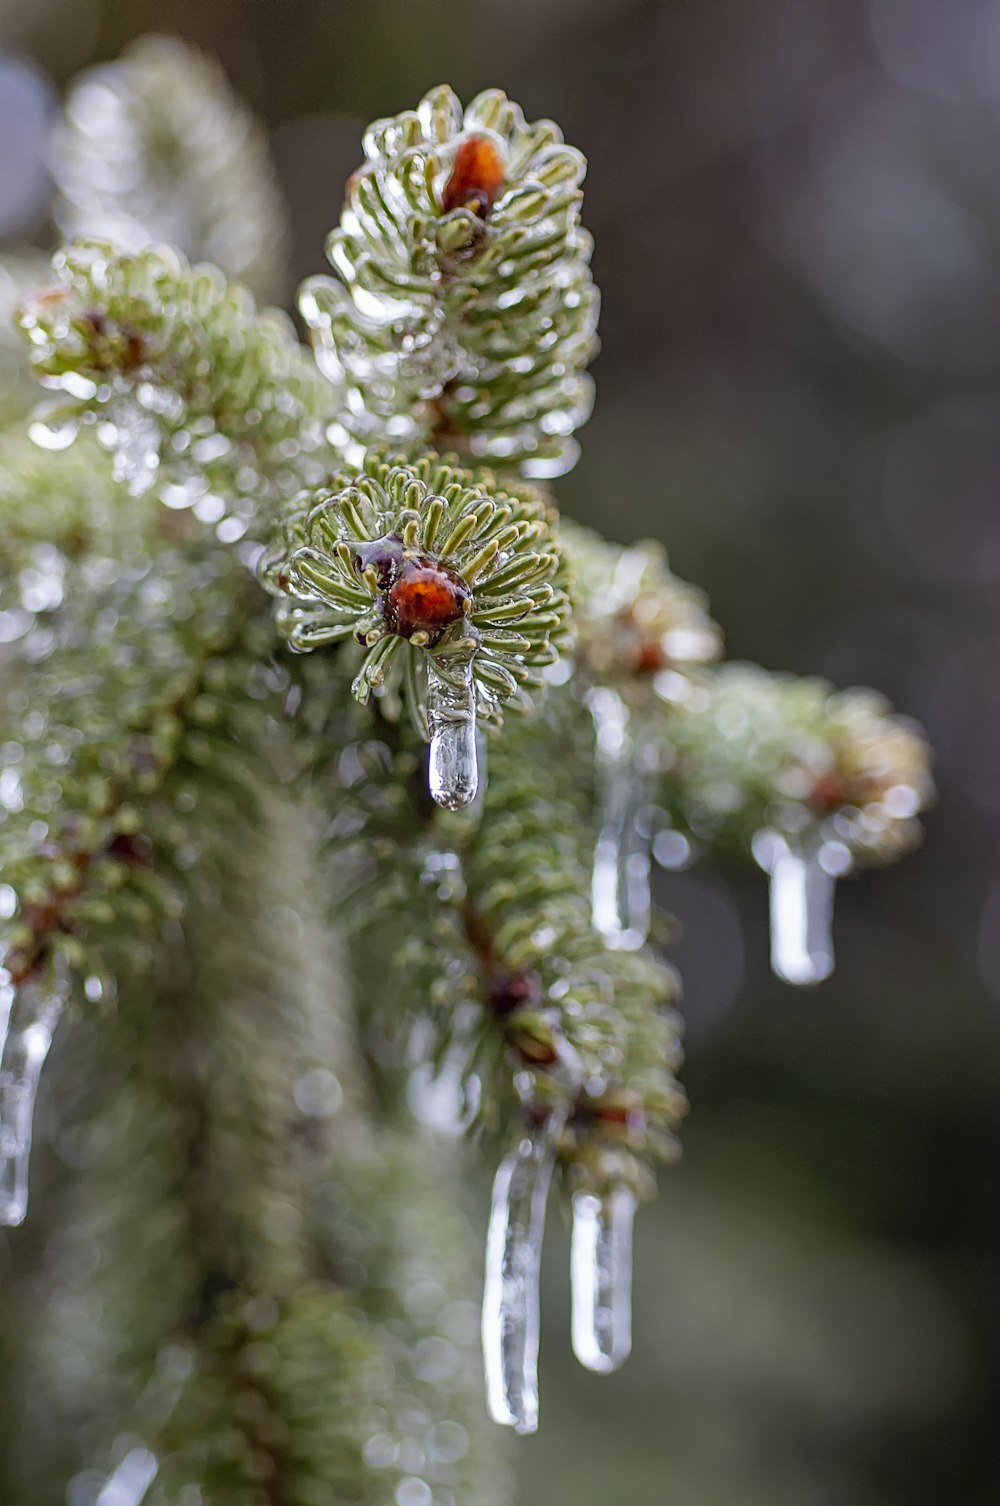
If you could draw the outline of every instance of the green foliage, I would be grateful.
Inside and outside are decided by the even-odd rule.
[[[192,260],[212,262],[228,276],[246,284],[258,298],[273,298],[282,292],[285,230],[284,209],[269,160],[265,136],[243,103],[234,96],[217,64],[170,37],[146,36],[131,44],[116,62],[87,70],[75,82],[66,101],[65,118],[53,140],[52,163],[59,194],[55,214],[65,240],[93,237],[113,241],[120,249],[134,253],[157,243],[181,246]]]
[[[569,691],[552,689],[535,719],[511,727],[494,747],[482,823],[471,842],[467,866],[469,925],[480,955],[486,990],[519,1072],[532,1074],[528,1098],[563,1097],[569,1072],[574,1109],[561,1149],[571,1176],[599,1186],[623,1179],[649,1193],[649,1155],[676,1156],[673,1133],[686,1104],[672,1074],[680,1062],[680,1021],[673,1008],[680,994],[675,972],[651,951],[610,951],[590,923],[590,873],[594,844],[592,781],[580,776],[594,745],[588,716]],[[552,757],[558,747],[583,757]]]
[[[522,466],[529,476],[554,476],[569,468],[578,453],[572,434],[589,415],[594,392],[585,368],[595,352],[598,296],[588,271],[592,242],[578,222],[585,161],[548,119],[527,125],[519,108],[499,90],[484,91],[463,110],[453,91],[443,86],[428,93],[415,110],[374,123],[364,135],[365,162],[350,181],[342,220],[327,246],[337,278],[312,278],[303,287],[300,306],[315,339],[318,361],[340,392],[342,441],[450,448],[475,461]]]
[[[841,846],[852,865],[891,862],[918,842],[922,831],[917,816],[932,798],[926,745],[914,722],[892,714],[884,698],[868,690],[835,691],[825,681],[770,674],[751,665],[731,664],[717,670],[676,723],[672,735],[672,762],[661,791],[679,826],[698,840],[737,854],[750,854],[756,833],[773,828],[796,837],[812,832]]]
[[[66,429],[79,421],[98,425],[98,436],[114,451],[118,475],[139,495],[157,481],[160,498],[173,509],[191,507],[220,528],[223,541],[232,542],[254,525],[260,513],[304,484],[317,483],[329,458],[322,429],[330,404],[328,388],[299,345],[288,317],[274,310],[258,313],[250,294],[239,283],[228,283],[214,267],[190,267],[181,253],[165,248],[123,255],[107,242],[79,242],[55,255],[55,286],[23,302],[18,321],[30,345],[33,369],[46,387],[70,394],[48,421],[59,445],[66,443]],[[39,441],[53,443],[40,429]]]
[[[447,88],[371,130],[329,253],[339,280],[313,279],[302,294],[320,371],[282,313],[259,312],[243,286],[185,258],[206,253],[266,281],[273,208],[257,139],[240,140],[241,114],[203,62],[156,42],[79,89],[60,148],[64,223],[113,236],[122,214],[134,218],[135,244],[82,240],[56,253],[54,287],[25,299],[18,318],[37,374],[54,397],[31,428],[43,451],[4,437],[0,481],[0,625],[8,643],[0,828],[6,932],[2,1000],[17,1009],[64,970],[77,987],[65,1044],[88,1081],[73,1110],[91,1130],[79,1180],[38,1216],[96,1256],[50,1273],[41,1342],[17,1361],[47,1421],[31,1434],[51,1443],[42,1501],[26,1453],[11,1468],[17,1505],[49,1506],[70,1468],[150,1468],[148,1506],[312,1506],[333,1499],[384,1506],[492,1506],[504,1498],[469,1375],[470,1294],[458,1155],[402,1119],[402,1102],[449,1089],[482,1139],[528,1144],[546,1126],[569,1193],[652,1192],[654,1161],[676,1157],[681,1093],[677,978],[636,926],[607,927],[593,900],[595,853],[633,839],[656,798],[690,837],[749,855],[762,828],[798,833],[811,821],[859,862],[902,851],[929,790],[922,742],[875,698],[735,667],[712,672],[721,641],[701,593],[674,578],[658,545],[617,546],[559,520],[552,499],[529,482],[567,468],[590,403],[597,302],[579,210],[583,160],[549,121],[530,126],[498,90],[462,109]],[[104,132],[148,175],[148,196],[126,204],[105,171]],[[225,212],[226,194],[249,176],[260,192],[245,208],[256,250]],[[214,157],[199,159],[208,121],[224,124]],[[181,246],[148,248],[173,214]],[[116,124],[102,125],[93,99],[110,90]]]
[[[532,487],[504,490],[489,473],[475,474],[429,456],[411,465],[375,455],[368,456],[360,472],[337,476],[326,491],[300,495],[277,543],[266,553],[263,579],[279,598],[278,628],[299,653],[353,636],[370,650],[355,682],[355,693],[364,703],[375,688],[401,683],[414,726],[428,738],[427,679],[448,674],[450,665],[471,660],[479,717],[499,723],[502,704],[526,687],[537,688],[565,639],[568,603],[553,510]]]
[[[199,534],[187,541],[169,538],[169,514],[147,504],[142,522],[134,516],[139,507],[111,479],[102,455],[64,465],[61,457],[39,455],[9,471],[0,500],[18,511],[4,514],[7,566],[17,568],[2,583],[10,631],[18,634],[22,663],[6,690],[6,790],[0,813],[5,881],[16,905],[8,939],[8,968],[17,983],[60,952],[80,971],[100,970],[101,935],[111,926],[139,962],[146,940],[171,912],[169,886],[152,867],[143,809],[212,712],[210,685],[223,656],[242,647],[256,600],[251,576],[235,555],[206,544]],[[23,506],[32,495],[47,498],[44,513]],[[50,511],[47,493],[59,497]]]

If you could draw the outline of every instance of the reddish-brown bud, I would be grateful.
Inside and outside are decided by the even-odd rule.
[[[831,812],[846,802],[847,794],[842,781],[838,775],[832,772],[819,777],[815,782],[809,796],[809,804],[820,811]]]
[[[495,141],[487,136],[476,135],[465,138],[458,147],[450,175],[442,192],[442,207],[447,212],[461,208],[470,209],[481,218],[486,218],[494,204],[504,180],[505,166],[501,152]]]
[[[427,633],[431,642],[440,637],[445,630],[463,617],[473,597],[470,589],[456,572],[428,557],[418,556],[403,562],[386,598],[386,620],[392,631],[407,639],[418,631]]]
[[[489,1001],[493,1010],[502,1017],[509,1015],[515,1010],[524,1007],[537,1008],[543,997],[542,985],[538,974],[533,971],[505,971],[490,978],[488,990]]]

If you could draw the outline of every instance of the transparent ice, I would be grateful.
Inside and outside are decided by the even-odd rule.
[[[631,1352],[632,1229],[636,1207],[635,1193],[623,1183],[600,1195],[580,1190],[573,1197],[571,1260],[572,1316],[572,1342],[575,1355],[586,1368],[604,1374],[619,1368]]]
[[[548,1192],[555,1160],[557,1140],[566,1116],[551,1113],[542,1124],[522,1131],[515,1145],[502,1159],[494,1181],[486,1251],[486,1274],[482,1314],[482,1336],[488,1409],[493,1420],[522,1434],[535,1432],[538,1424],[538,1359],[540,1328],[539,1272]]]
[[[142,1442],[142,1438],[159,1435],[174,1410],[194,1369],[192,1351],[184,1344],[168,1343],[158,1353],[154,1371],[140,1395],[136,1404],[132,1431],[116,1440],[115,1453],[123,1455],[100,1488],[93,1506],[141,1506],[159,1470],[160,1461],[152,1450]],[[187,1493],[182,1491],[182,1499],[187,1499]]]
[[[650,779],[644,766],[646,750],[642,747],[629,711],[621,697],[610,688],[595,687],[586,696],[595,728],[598,796],[600,804],[600,827],[593,860],[591,897],[593,925],[612,949],[638,949],[647,939],[651,919],[650,854],[649,838],[639,822],[639,814],[650,798]]]
[[[35,1102],[41,1074],[65,1000],[64,985],[50,981],[45,984],[27,983],[15,989],[8,983],[1,992],[0,1039],[3,1048],[0,1057],[0,1224],[11,1226],[20,1224],[26,1215],[28,1199],[28,1175]]]
[[[428,723],[431,736],[429,758],[429,788],[434,801],[448,810],[458,810],[470,804],[476,797],[479,786],[476,715],[476,692],[472,661],[471,657],[442,663],[429,658],[427,696]]]
[[[778,977],[791,984],[810,985],[821,982],[833,972],[834,958],[831,932],[836,875],[824,861],[824,847],[818,843],[796,846],[779,833],[770,831],[760,835],[754,846],[756,860],[769,874],[771,957],[772,969]]]
[[[95,1506],[140,1506],[158,1471],[158,1462],[155,1455],[148,1449],[140,1446],[130,1450],[111,1474],[97,1496]]]

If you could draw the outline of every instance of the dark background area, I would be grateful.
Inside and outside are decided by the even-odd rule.
[[[590,159],[585,216],[604,299],[597,413],[583,434],[583,461],[557,488],[564,508],[623,541],[651,533],[667,543],[675,570],[707,587],[733,657],[878,687],[926,725],[936,749],[940,796],[922,852],[893,869],[839,885],[834,979],[799,995],[768,975],[764,877],[702,870],[664,877],[661,897],[685,927],[675,953],[685,979],[692,1112],[683,1162],[639,1221],[635,1355],[620,1376],[601,1380],[576,1369],[568,1350],[568,1242],[555,1217],[548,1246],[541,1434],[515,1446],[525,1506],[897,1506],[994,1506],[1000,1495],[1000,1196],[1000,871],[1000,404],[1000,7],[992,0],[393,0],[170,0],[0,0],[0,68],[32,61],[40,113],[76,70],[146,30],[170,31],[211,51],[267,124],[293,223],[293,280],[318,269],[365,121],[412,105],[430,85],[448,80],[463,97],[497,83],[535,115],[553,115]],[[43,180],[32,199],[30,118],[18,104],[20,199],[0,177],[1,239],[48,241]],[[0,72],[0,133],[15,128],[10,72]]]

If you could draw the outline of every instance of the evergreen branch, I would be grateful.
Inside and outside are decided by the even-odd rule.
[[[90,1437],[129,1416],[131,1454],[156,1471],[147,1499],[172,1506],[197,1484],[222,1506],[342,1499],[390,1506],[403,1479],[463,1489],[462,1499],[491,1506],[500,1496],[474,1436],[476,1408],[469,1400],[470,1327],[440,1286],[464,1269],[463,1233],[434,1170],[438,1156],[371,1127],[339,997],[331,999],[330,981],[339,971],[318,886],[296,882],[309,868],[317,821],[297,800],[271,794],[266,772],[292,728],[280,714],[288,684],[276,682],[256,721],[242,718],[248,665],[234,654],[211,690],[219,708],[196,759],[181,758],[152,814],[153,851],[183,892],[183,905],[165,979],[156,995],[123,972],[111,1056],[119,1077],[69,1223],[80,1239],[97,1242],[102,1259],[83,1263],[50,1304],[51,1332],[35,1357],[54,1419]],[[176,861],[176,810],[195,789],[199,862]],[[117,1335],[166,1261],[170,1264],[161,1297],[131,1332]],[[129,1231],[149,1197],[164,1238],[136,1243]],[[99,1331],[77,1317],[102,1291],[108,1299]],[[231,775],[235,742],[243,746],[249,806]],[[231,863],[231,832],[242,831],[242,865]],[[411,1293],[420,1281],[438,1297],[417,1305]],[[174,1378],[172,1399],[156,1401],[167,1370]],[[143,1132],[134,1141],[121,1133],[136,1113]],[[96,1075],[95,1092],[107,1092],[107,1072]],[[120,1265],[125,1246],[133,1251],[127,1274]]]
[[[622,1175],[649,1191],[643,1164],[648,1153],[677,1154],[673,1132],[686,1104],[672,1074],[680,1059],[677,978],[672,969],[648,951],[611,951],[591,925],[590,896],[594,832],[592,792],[580,779],[578,768],[556,750],[589,745],[587,714],[568,690],[552,689],[533,720],[518,725],[491,750],[491,774],[481,825],[469,846],[465,868],[468,890],[468,928],[482,963],[493,1013],[513,1051],[518,1070],[532,1075],[529,1097],[542,1103],[565,1098],[569,1080],[575,1105],[562,1150],[578,1174],[600,1186]]]
[[[550,688],[531,718],[517,719],[490,741],[490,774],[481,812],[471,818],[442,815],[421,806],[422,769],[415,737],[405,729],[372,728],[358,712],[353,735],[339,716],[314,724],[314,746],[341,750],[316,775],[334,802],[328,829],[331,880],[375,1040],[392,1043],[395,1064],[433,1062],[448,1078],[481,1084],[476,1121],[493,1132],[516,1111],[514,1073],[531,1074],[530,1098],[576,1104],[563,1144],[568,1165],[595,1184],[623,1174],[648,1193],[647,1152],[676,1155],[673,1131],[685,1104],[672,1074],[679,1061],[679,1020],[671,1008],[679,992],[673,971],[647,951],[610,951],[591,926],[590,870],[595,834],[592,784],[564,750],[593,747],[593,734],[586,710],[567,689]],[[560,1070],[569,1061],[583,1092]],[[327,689],[331,708],[339,703],[333,685]]]
[[[209,261],[265,299],[281,293],[286,218],[263,133],[231,90],[218,64],[174,38],[147,36],[132,44],[117,61],[84,71],[75,82],[66,101],[65,117],[53,140],[52,163],[59,194],[55,217],[66,240],[96,237],[114,242],[122,252],[134,253],[158,244],[171,244],[195,261]]]
[[[696,841],[749,857],[758,834],[771,829],[790,837],[836,844],[840,868],[892,862],[921,839],[917,816],[932,798],[927,745],[917,724],[893,714],[882,696],[867,690],[834,691],[825,681],[773,674],[750,665],[732,664],[719,668],[684,712],[675,717],[668,732],[671,764],[660,791],[678,826]]]
[[[329,417],[330,393],[284,315],[273,310],[258,313],[248,292],[238,283],[229,284],[211,267],[190,267],[181,255],[165,247],[125,256],[106,243],[76,242],[54,257],[55,287],[25,300],[19,312],[19,324],[31,348],[32,365],[43,384],[70,397],[49,417],[50,439],[40,423],[34,431],[39,442],[65,446],[79,421],[97,425],[98,436],[113,452],[118,475],[138,495],[158,481],[159,494],[172,509],[191,508],[229,543],[257,525],[279,499],[320,481],[330,460],[323,430]]]
[[[142,530],[101,540],[118,505],[114,489],[96,485],[78,498],[75,524],[94,546],[76,563],[53,546],[18,576],[20,599],[10,614],[21,631],[7,695],[8,718],[0,828],[0,855],[11,900],[5,964],[15,984],[24,983],[58,951],[78,970],[95,964],[87,939],[90,928],[118,924],[136,938],[156,930],[172,903],[149,869],[148,837],[141,810],[158,792],[180,753],[186,730],[204,714],[203,695],[215,661],[246,638],[248,617],[261,607],[252,577],[235,554],[199,543],[158,547]]]
[[[611,686],[638,712],[649,708],[659,717],[664,707],[687,699],[691,685],[722,652],[722,633],[710,616],[706,594],[672,574],[662,545],[650,539],[625,548],[608,542],[589,529],[565,519],[560,532],[574,582],[574,622],[577,666],[586,684]]]
[[[527,125],[518,106],[494,89],[480,95],[463,111],[453,91],[443,86],[426,95],[416,110],[372,124],[364,136],[365,163],[351,179],[340,227],[329,237],[328,254],[338,278],[313,278],[302,287],[301,307],[316,344],[318,362],[340,391],[342,441],[451,448],[474,460],[521,467],[528,476],[553,476],[571,467],[578,453],[572,434],[589,416],[594,391],[584,368],[595,353],[598,298],[589,270],[591,239],[578,225],[584,160],[550,120]]]
[[[458,686],[466,666],[474,677],[473,715],[498,723],[505,702],[538,685],[565,639],[568,601],[553,511],[531,487],[503,491],[489,472],[475,474],[429,456],[410,464],[369,453],[360,471],[335,477],[327,491],[300,494],[274,545],[264,554],[262,578],[279,600],[278,628],[297,652],[352,637],[368,649],[353,688],[363,704],[378,687],[391,696],[401,690],[416,728],[428,739],[443,687]]]

